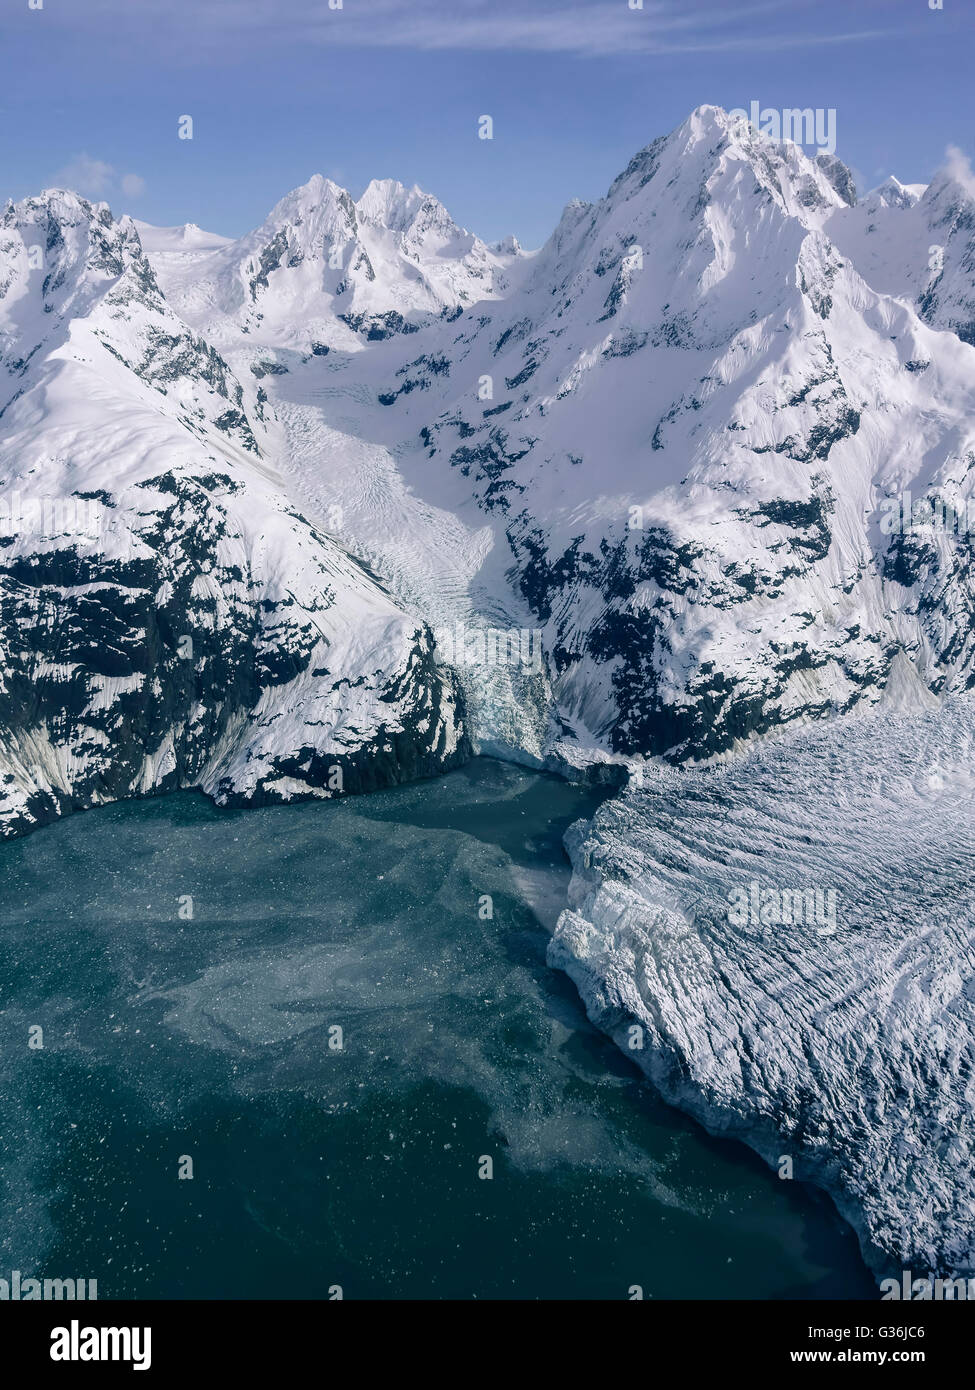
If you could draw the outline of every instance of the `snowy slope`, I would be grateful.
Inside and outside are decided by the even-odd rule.
[[[216,350],[176,317],[163,299],[132,223],[69,193],[52,192],[7,208],[0,225],[0,646],[0,834],[19,833],[67,809],[175,786],[199,785],[222,801],[255,801],[360,789],[438,770],[465,754],[452,680],[436,663],[430,631],[396,606],[377,580],[294,510],[270,461],[280,437],[257,381],[240,382]]]
[[[828,222],[829,233],[843,253],[850,256],[874,288],[911,300],[926,324],[957,334],[965,343],[975,343],[975,183],[969,173],[952,166],[940,171],[928,186],[904,186],[892,178],[854,207],[842,210]]]
[[[520,265],[518,248],[490,249],[479,239],[456,225],[436,198],[391,180],[372,181],[358,201],[332,181],[317,175],[279,201],[260,228],[239,240],[217,247],[210,256],[187,259],[153,233],[149,245],[165,292],[178,311],[218,340],[251,334],[263,344],[323,355],[332,348],[352,350],[395,333],[412,333],[430,318],[457,313],[461,306],[502,293],[508,283],[507,268]]]
[[[192,223],[171,227],[157,227],[137,219],[132,219],[144,251],[148,254],[161,255],[188,255],[215,250],[230,244],[233,239],[209,232]]]

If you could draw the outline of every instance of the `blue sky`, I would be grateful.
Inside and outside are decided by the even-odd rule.
[[[940,12],[923,0],[756,0],[642,0],[528,0],[343,0],[339,9],[322,0],[47,0],[36,10],[25,0],[5,0],[0,66],[0,112],[4,128],[0,194],[17,198],[55,184],[67,184],[146,220],[166,225],[188,221],[234,236],[258,224],[281,195],[319,171],[358,193],[371,177],[394,177],[437,194],[457,220],[490,240],[512,232],[528,247],[544,241],[570,197],[597,198],[638,148],[673,128],[698,104],[836,108],[837,153],[854,168],[861,189],[894,172],[905,182],[926,182],[950,143],[975,156],[974,0],[946,0]],[[494,140],[477,139],[477,119],[487,113],[494,119]],[[189,114],[195,123],[192,141],[177,139],[178,118]]]

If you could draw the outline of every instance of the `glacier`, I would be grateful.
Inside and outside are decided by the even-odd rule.
[[[767,741],[740,758],[701,768],[656,768],[566,834],[573,869],[569,907],[559,918],[547,958],[576,982],[593,1022],[610,1034],[668,1099],[716,1133],[741,1138],[778,1170],[791,1159],[789,1176],[827,1188],[860,1237],[864,1256],[879,1278],[906,1270],[970,1276],[975,1269],[972,1193],[975,1182],[975,697],[962,694],[921,715],[876,710]],[[835,892],[836,931],[799,913],[736,913],[736,895],[756,884],[763,891]]]

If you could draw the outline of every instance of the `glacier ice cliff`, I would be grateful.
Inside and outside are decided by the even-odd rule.
[[[616,1039],[666,1097],[714,1132],[742,1139],[776,1167],[791,1157],[794,1177],[824,1186],[859,1234],[865,1257],[875,1272],[975,1274],[975,700],[962,695],[921,716],[874,712],[768,742],[741,760],[706,769],[657,771],[566,833],[573,869],[569,908],[561,915],[549,949],[550,963],[569,972],[594,1022]],[[802,910],[814,891],[835,894],[835,916]],[[740,911],[741,891],[761,904],[758,913]]]

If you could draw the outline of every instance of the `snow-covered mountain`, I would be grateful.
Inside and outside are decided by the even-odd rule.
[[[26,415],[102,443],[100,392],[146,406],[168,429],[284,491],[389,584],[413,620],[540,631],[544,660],[527,670],[457,662],[480,745],[543,761],[569,755],[703,757],[777,726],[887,700],[918,705],[973,678],[969,532],[889,527],[891,507],[930,494],[964,510],[971,494],[975,203],[964,170],[947,169],[923,189],[889,181],[860,202],[839,159],[772,142],[713,107],[701,107],[677,130],[640,151],[597,204],[570,203],[547,245],[528,256],[511,240],[492,248],[458,227],[437,199],[389,180],[373,181],[358,200],[319,175],[286,196],[256,231],[233,242],[193,227],[151,228],[56,193],[6,211],[2,345],[11,388],[1,410],[7,458],[23,452]],[[32,424],[33,466],[52,484],[64,454]]]
[[[907,298],[914,304],[925,324],[956,334],[964,342],[975,345],[975,182],[970,173],[954,164],[938,172],[930,185],[903,185],[892,177],[856,206],[841,210],[828,224],[829,234],[843,254],[848,255],[873,287],[886,294]]]
[[[255,235],[211,254],[211,271],[169,285],[183,315],[222,345],[239,372],[264,378],[287,430],[289,484],[313,505],[341,510],[346,541],[434,616],[540,628],[547,662],[542,683],[504,675],[502,692],[484,692],[485,674],[462,673],[486,744],[550,756],[561,741],[628,754],[705,757],[773,727],[887,699],[924,704],[925,692],[965,686],[972,674],[969,536],[887,531],[888,511],[905,492],[965,505],[972,489],[974,360],[964,327],[973,284],[970,226],[975,204],[947,173],[923,192],[890,182],[860,205],[841,161],[769,139],[704,106],[676,130],[638,153],[598,204],[571,203],[546,246],[486,278],[480,302],[463,311],[457,277],[467,265],[440,205],[390,184],[373,184],[358,204],[322,179],[289,196]],[[336,300],[350,296],[367,316],[421,301],[410,251],[427,244],[430,226],[453,271],[454,299],[441,287],[404,335],[336,316]],[[323,269],[324,247],[344,246],[341,288]],[[944,243],[944,272],[931,281],[927,247],[936,232]]]
[[[975,356],[957,334],[930,328],[924,304],[875,289],[823,229],[851,210],[824,170],[797,150],[738,132],[721,111],[706,109],[638,155],[597,205],[570,205],[520,294],[482,310],[479,320],[417,353],[415,372],[430,388],[398,399],[395,406],[427,443],[431,469],[462,474],[481,508],[495,514],[513,560],[513,583],[544,628],[561,716],[621,752],[698,756],[732,747],[736,739],[794,719],[846,709],[904,676],[935,688],[967,683],[972,671],[968,537],[939,537],[921,546],[881,532],[885,498],[934,490],[959,503],[972,492]],[[484,374],[491,376],[492,400],[477,397]]]
[[[509,282],[505,271],[520,260],[518,247],[489,249],[480,239],[457,226],[437,199],[389,179],[372,181],[358,201],[332,181],[317,175],[279,201],[260,228],[236,241],[219,246],[211,257],[187,259],[184,247],[164,245],[154,232],[149,245],[164,288],[174,307],[219,339],[252,334],[265,344],[323,355],[333,348],[351,350],[396,333],[412,333],[435,316],[456,314],[463,307],[501,293]]]
[[[16,834],[68,809],[178,786],[199,785],[223,802],[268,800],[372,787],[447,767],[465,752],[451,676],[436,664],[430,630],[398,608],[376,578],[299,513],[285,495],[272,462],[279,441],[264,391],[253,378],[242,384],[216,350],[174,315],[161,295],[133,224],[70,193],[50,192],[7,208],[0,223],[0,688],[0,834]]]
[[[631,794],[572,842],[579,881],[556,952],[609,1032],[638,1017],[652,1035],[647,1068],[677,1101],[719,1129],[730,1124],[764,1153],[783,1135],[853,1213],[877,1261],[918,1258],[970,1267],[946,1127],[967,1095],[971,937],[954,919],[912,936],[925,895],[879,926],[883,805],[853,805],[822,838],[851,903],[849,936],[829,962],[820,942],[742,944],[685,897],[709,863],[712,808],[735,811],[724,854],[739,862],[780,763],[760,749],[739,777],[732,754],[758,736],[848,713],[849,718],[788,739],[801,773],[780,817],[799,827],[786,848],[769,821],[762,841],[785,872],[826,871],[806,855],[804,795],[837,738],[839,781],[821,778],[817,826],[865,759],[859,716],[873,706],[871,729],[923,759],[975,680],[973,529],[912,505],[932,498],[975,523],[975,202],[966,172],[955,164],[922,188],[889,181],[860,201],[843,163],[749,131],[716,107],[700,107],[678,129],[641,150],[596,204],[571,202],[547,244],[527,255],[511,239],[490,247],[457,226],[433,197],[385,180],[357,200],[320,176],[283,198],[258,230],[233,242],[192,228],[150,228],[60,192],[7,207],[0,231],[0,521],[42,496],[71,509],[7,523],[0,541],[0,829],[13,834],[74,805],[197,784],[224,801],[330,794],[336,764],[346,791],[440,770],[476,748],[622,781],[624,764],[667,781],[664,800]],[[771,997],[787,997],[788,1065],[772,1047],[760,1067],[741,1051]],[[898,844],[911,845],[911,816],[933,837],[939,820],[903,794]],[[729,771],[646,771],[648,757],[683,764],[715,755]],[[941,1074],[926,1054],[950,1024],[961,1035]],[[649,978],[662,893],[673,940]],[[870,1168],[895,1127],[908,1137],[893,1169]],[[870,1111],[848,1125],[840,1111],[862,1079]],[[861,1035],[886,1000],[895,1038]],[[967,791],[951,808],[953,845],[964,844]],[[882,1185],[910,1168],[911,1194],[895,1201]],[[684,988],[685,946],[700,969]],[[799,994],[816,977],[815,1009]]]

